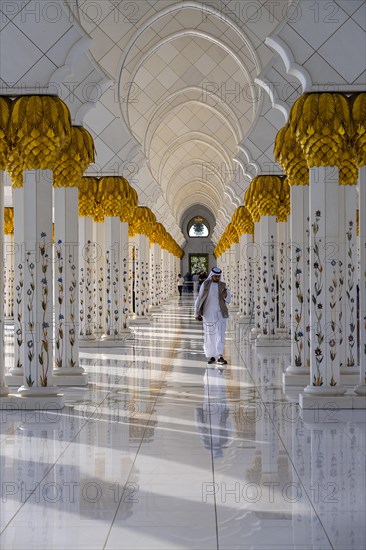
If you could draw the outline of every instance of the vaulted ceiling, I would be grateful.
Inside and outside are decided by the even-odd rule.
[[[57,2],[19,1],[0,2],[0,82],[2,94],[51,93],[59,95],[69,107],[74,124],[83,124],[93,135],[97,155],[95,164],[87,170],[90,175],[124,175],[137,190],[140,204],[149,206],[180,245],[184,243],[181,223],[185,213],[195,204],[210,209],[216,221],[213,238],[216,243],[236,207],[242,203],[244,192],[252,177],[260,173],[281,172],[273,157],[273,144],[277,131],[285,124],[291,106],[301,93],[321,90],[356,92],[366,89],[366,3],[362,0],[339,0],[310,3],[297,0],[201,0],[61,0]],[[6,195],[7,204],[11,203],[11,191],[8,187]]]
[[[203,9],[202,4],[194,1],[176,2],[167,0],[155,2],[139,2],[134,4],[136,12],[125,18],[122,11],[108,14],[96,25],[87,19],[89,2],[78,0],[78,18],[94,41],[91,51],[100,65],[115,81],[114,95],[109,94],[109,102],[104,100],[104,107],[115,115],[113,119],[107,114],[106,125],[98,137],[106,143],[100,149],[111,148],[118,155],[118,134],[123,126],[140,146],[150,174],[159,187],[164,201],[178,226],[185,211],[196,203],[205,206],[217,217],[225,201],[227,188],[239,168],[234,159],[238,151],[238,145],[249,132],[259,114],[258,86],[253,82],[260,72],[262,65],[272,55],[263,41],[271,27],[255,26],[250,31],[261,44],[262,48],[255,48],[242,22],[236,21],[210,3]],[[93,113],[86,121],[92,131],[97,114]],[[273,19],[271,28],[279,22]]]

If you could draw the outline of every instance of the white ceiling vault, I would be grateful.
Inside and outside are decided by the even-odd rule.
[[[86,0],[78,0],[76,4],[79,22],[93,39],[91,51],[95,59],[115,82],[113,95],[107,92],[101,99],[101,106],[87,116],[85,122],[93,134],[106,109],[114,115],[97,135],[103,142],[104,159],[98,152],[98,163],[108,170],[118,155],[118,136],[132,135],[134,144],[139,144],[138,155],[130,161],[145,162],[145,178],[148,172],[151,185],[159,188],[160,207],[165,206],[165,215],[172,216],[176,235],[182,243],[180,224],[186,210],[195,204],[206,206],[221,223],[218,227],[225,226],[234,208],[242,201],[243,187],[238,163],[234,160],[239,151],[238,146],[253,127],[260,113],[259,86],[253,82],[273,53],[263,42],[269,32],[278,25],[278,20],[273,16],[271,24],[265,26],[253,24],[249,33],[239,13],[237,18],[228,17],[229,2],[149,1],[133,3],[134,8],[128,16],[123,11],[123,3],[114,3],[120,10],[112,13],[104,1],[96,2],[101,10],[98,24],[87,17],[91,12],[91,3]],[[139,191],[144,188],[144,183],[137,175]],[[253,46],[253,35],[261,45]],[[159,205],[151,204],[154,212]]]
[[[0,82],[2,95],[18,95],[24,93],[57,93],[69,106],[74,124],[83,124],[92,134],[96,148],[96,163],[88,169],[88,174],[125,176],[138,191],[140,204],[149,206],[179,244],[185,243],[181,225],[187,211],[195,205],[208,208],[215,218],[213,241],[217,242],[236,207],[242,203],[244,193],[252,177],[260,173],[281,172],[273,157],[273,145],[276,134],[286,121],[292,104],[303,92],[324,90],[352,92],[366,89],[366,3],[362,0],[320,0],[316,2],[292,0],[59,0],[0,0]],[[10,188],[6,201],[11,202]]]

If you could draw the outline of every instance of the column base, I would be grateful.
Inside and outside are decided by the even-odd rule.
[[[129,325],[135,326],[142,325],[150,325],[151,323],[151,318],[150,318],[146,316],[133,316],[129,318]]]
[[[23,384],[24,380],[24,373],[22,372],[18,374],[14,373],[14,369],[10,369],[10,371],[6,374],[5,375],[5,381],[8,386],[12,386],[19,387]]]
[[[152,306],[149,308],[149,312],[158,313],[162,311],[162,308],[159,306]]]
[[[111,343],[113,346],[113,342],[117,341],[119,344],[125,340],[132,332],[131,328],[126,327],[128,328],[122,329],[116,334],[103,334],[100,339],[98,343]]]
[[[9,387],[5,385],[6,386],[0,386],[0,398],[5,397],[9,395]]]
[[[4,321],[4,325],[14,325],[14,318],[5,318]]]
[[[251,320],[251,316],[243,315],[244,314],[239,314],[235,321],[236,322],[240,324],[249,324]]]
[[[338,422],[342,419],[337,419],[337,412],[340,410],[355,410],[366,409],[366,400],[361,396],[356,396],[352,393],[348,393],[345,395],[335,395],[321,396],[311,395],[304,393],[299,393],[299,404],[301,411],[306,412],[306,421],[311,422],[324,422],[326,426],[330,425],[335,422]]]
[[[52,396],[29,396],[25,397],[18,394],[10,394],[0,398],[0,410],[13,410],[17,411],[30,410],[38,410],[57,411],[64,408],[64,398],[63,394],[56,394]]]
[[[82,342],[89,341],[95,341],[97,340],[97,336],[94,334],[90,335],[79,335],[78,339]]]
[[[364,384],[359,384],[354,388],[354,392],[359,396],[366,396],[366,385]]]
[[[304,387],[308,385],[310,378],[310,368],[304,367],[295,367],[289,366],[286,370],[282,375],[282,381],[284,386],[300,386]]]
[[[98,340],[96,347],[103,349],[109,348],[113,348],[124,347],[126,342],[127,337],[131,334],[132,334],[132,330],[130,334],[129,332],[125,337],[122,337],[117,335],[112,339],[104,339]]]
[[[359,384],[358,383],[360,379],[360,370],[359,366],[354,366],[356,367],[341,367],[340,370],[340,379],[342,384],[346,385],[350,385],[355,386],[353,385]]]
[[[340,385],[332,386],[317,386],[309,385],[304,388],[304,393],[315,398],[325,397],[326,398],[336,396],[334,397],[343,396],[346,392],[346,388]]]
[[[101,342],[97,339],[92,339],[94,340],[79,340],[78,345],[79,343],[79,348],[98,348],[100,343]]]
[[[88,375],[85,371],[83,367],[67,367],[59,369],[53,369],[53,382],[58,386],[84,386],[88,384]]]
[[[239,306],[234,306],[230,307],[229,305],[229,309],[228,307],[229,312],[234,313],[239,313],[240,309],[239,310]]]
[[[54,381],[55,382],[57,386],[84,386],[88,385],[88,379],[89,377],[87,373],[83,373],[85,374],[75,375],[59,375],[55,376]]]
[[[262,334],[257,337],[255,344],[259,347],[285,347],[290,346],[290,342],[287,340],[276,337],[274,335],[270,336],[264,335]]]
[[[291,339],[291,334],[290,336],[289,331],[285,328],[278,328],[276,331],[277,334],[282,338],[287,340]]]

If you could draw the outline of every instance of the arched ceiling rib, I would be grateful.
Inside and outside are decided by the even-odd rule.
[[[183,163],[173,171],[168,182],[166,193],[169,201],[174,202],[174,192],[176,187],[181,188],[188,183],[192,181],[196,181],[200,180],[205,181],[209,180],[217,193],[222,193],[224,186],[224,181],[222,177],[222,173],[217,166],[209,166],[207,171],[203,171],[203,168],[201,159],[191,159]]]
[[[238,146],[252,128],[257,116],[258,106],[254,81],[260,72],[261,66],[256,50],[247,36],[247,28],[239,26],[214,6],[189,0],[175,3],[171,0],[153,5],[146,1],[142,10],[144,14],[137,25],[127,33],[125,39],[118,41],[118,47],[123,44],[119,61],[115,66],[116,88],[122,124],[140,146],[150,172],[177,222],[182,212],[198,201],[216,214],[225,200],[227,188],[231,185],[230,179],[237,169],[234,159],[238,153]],[[164,8],[157,12],[158,6]]]
[[[204,102],[202,99],[202,89],[194,87],[190,87],[176,92],[165,99],[163,103],[159,104],[150,119],[146,132],[144,144],[144,150],[145,154],[149,153],[152,139],[153,139],[159,126],[164,118],[173,112],[181,114],[180,111],[185,108],[190,109],[192,119],[198,109],[200,113],[198,119],[201,131],[206,125],[209,132],[216,132],[217,128],[213,127],[211,123],[207,124],[212,117],[218,118],[220,122],[227,126],[236,143],[240,142],[242,138],[242,129],[238,120],[231,108],[213,93],[207,94]],[[207,110],[209,114],[202,115],[203,110]]]
[[[259,63],[255,53],[241,29],[213,9],[208,10],[202,19],[202,6],[192,2],[183,2],[168,7],[155,16],[145,21],[127,45],[120,66],[121,113],[132,134],[141,144],[152,174],[159,184],[165,199],[176,215],[191,204],[199,200],[217,214],[223,198],[227,181],[227,175],[235,172],[234,158],[237,153],[237,146],[253,124],[257,107],[254,95],[253,82],[258,73]],[[150,33],[148,44],[142,29]],[[212,20],[207,24],[208,17]]]
[[[157,176],[162,183],[163,190],[166,182],[165,176],[169,177],[169,167],[176,172],[176,167],[199,156],[201,160],[202,171],[209,172],[218,169],[224,174],[231,166],[231,160],[225,148],[216,140],[198,132],[189,132],[175,140],[166,149],[161,159]]]

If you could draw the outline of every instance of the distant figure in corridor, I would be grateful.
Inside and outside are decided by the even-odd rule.
[[[182,275],[180,274],[178,274],[178,278],[177,283],[178,288],[179,296],[183,296],[182,295],[183,286],[185,281]]]
[[[198,291],[199,278],[199,274],[195,272],[192,277],[193,285],[193,291],[196,295]]]
[[[201,286],[195,304],[195,319],[199,321],[203,321],[204,327],[204,349],[209,365],[216,362],[220,365],[226,365],[227,361],[223,358],[224,350],[225,336],[227,319],[229,315],[227,305],[231,300],[230,292],[225,283],[220,280],[222,272],[220,268],[213,267],[208,277]]]

